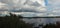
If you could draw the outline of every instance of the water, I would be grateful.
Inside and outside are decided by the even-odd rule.
[[[60,21],[60,18],[25,18],[21,20],[25,21],[25,23],[30,23],[30,24],[34,23],[34,27],[37,27],[41,24],[45,25],[51,23],[57,24],[55,23],[58,21]]]

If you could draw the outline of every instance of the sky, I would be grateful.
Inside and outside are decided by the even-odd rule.
[[[30,16],[28,17],[40,16],[38,17],[43,16],[60,16],[60,0],[0,0],[0,11],[2,10],[3,11],[13,11],[11,12],[15,11],[13,12],[18,11],[16,14],[20,14],[25,17],[26,17]],[[56,18],[52,19],[52,18],[50,19],[46,18],[46,19],[45,18],[41,19],[22,19],[28,23],[36,23],[37,25],[41,23],[41,24],[43,23],[47,24],[46,23],[52,22],[55,23],[56,21],[60,21],[60,18],[54,19]],[[22,11],[22,13],[18,13],[21,12]],[[1,15],[1,12],[0,13]],[[2,13],[3,13],[3,12],[2,11]],[[7,12],[5,12],[5,13],[6,13]],[[41,21],[40,22],[40,20],[41,20]]]
[[[0,10],[1,10],[5,11],[3,10],[8,11],[19,11],[20,10],[21,12],[21,9],[24,13],[25,11],[27,12],[31,12],[31,11],[36,13],[37,12],[39,13],[36,15],[40,15],[41,12],[42,16],[45,16],[43,15],[48,16],[60,16],[60,10],[59,12],[60,8],[60,3],[59,5],[60,1],[59,3],[60,0],[0,0]],[[26,11],[27,10],[28,10],[30,11]]]
[[[60,17],[60,10],[59,12],[60,8],[60,1],[59,3],[60,0],[48,0],[48,5],[47,6],[49,13],[53,14],[54,15],[59,15]]]

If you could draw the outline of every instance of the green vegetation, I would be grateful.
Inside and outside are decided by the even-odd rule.
[[[0,28],[33,28],[33,25],[31,24],[25,23],[24,21],[20,20],[24,18],[21,16],[17,16],[10,13],[10,16],[7,16],[7,15],[3,17],[0,17]]]
[[[7,16],[7,15],[3,17],[0,17],[0,28],[33,28],[33,26],[33,24],[25,23],[24,21],[20,20],[24,18],[21,16],[17,16],[10,13],[10,16]],[[48,24],[44,25],[46,26],[40,25],[38,26],[42,26],[44,28],[60,28],[60,22],[56,22],[56,24],[50,24],[52,23]],[[34,27],[35,28],[40,28],[38,27]]]
[[[44,28],[60,28],[60,22],[56,22],[56,24],[53,24],[49,23],[51,24],[46,24],[46,25],[42,27]]]

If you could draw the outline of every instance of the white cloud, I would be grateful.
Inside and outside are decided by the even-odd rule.
[[[0,9],[4,8],[2,9],[7,8],[6,5],[8,4],[2,3],[0,1]]]
[[[48,0],[48,3],[47,8],[49,8],[48,11],[49,15],[56,16],[60,16],[60,10],[59,12],[60,8],[60,0]]]
[[[4,6],[4,11],[6,9],[13,10],[17,10],[15,9],[19,10],[20,8],[23,9],[23,8],[25,9],[29,9],[33,10],[31,9],[38,11],[36,12],[41,12],[42,14],[41,15],[43,15],[43,14],[46,15],[46,14],[43,13],[45,13],[47,12],[47,9],[45,8],[45,4],[43,0],[26,0],[28,1],[25,6],[24,3],[27,1],[25,0],[0,0],[1,3],[8,4]],[[38,5],[39,5],[39,6],[38,7]]]
[[[0,5],[7,5],[5,3],[1,3],[0,1]]]
[[[24,5],[24,4],[26,0],[4,0],[0,0],[0,2],[8,4],[10,7],[16,6],[19,7],[23,7],[24,9],[24,7],[28,8],[29,7],[33,7],[35,6],[30,6],[30,4],[28,5]],[[42,0],[33,0],[35,1],[29,0],[26,1],[33,1],[32,2],[36,1],[40,4],[42,5],[42,6],[39,7],[42,7],[43,5],[44,8],[44,5],[41,4],[44,4],[44,2],[38,2]],[[28,2],[32,4],[31,5],[34,3]],[[39,8],[37,7],[35,7],[35,8]]]
[[[56,8],[60,7],[60,0],[49,0],[48,3],[50,4],[47,4],[51,7],[50,8],[52,7],[52,9],[56,9]]]

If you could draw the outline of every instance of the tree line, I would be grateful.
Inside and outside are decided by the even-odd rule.
[[[33,28],[33,25],[28,23],[26,23],[23,21],[19,19],[23,19],[23,17],[19,15],[19,16],[14,15],[10,13],[10,16],[7,16],[7,15],[3,17],[0,17],[0,28]]]
[[[10,16],[7,16],[7,15],[3,17],[0,17],[0,28],[40,28],[38,27],[33,27],[33,24],[26,23],[20,19],[24,19],[23,18],[21,15],[17,16],[15,14],[11,14],[10,12]],[[60,28],[60,22],[56,22],[56,24],[51,24],[51,23],[44,25],[46,26],[40,25],[38,25],[43,27],[41,28]]]

